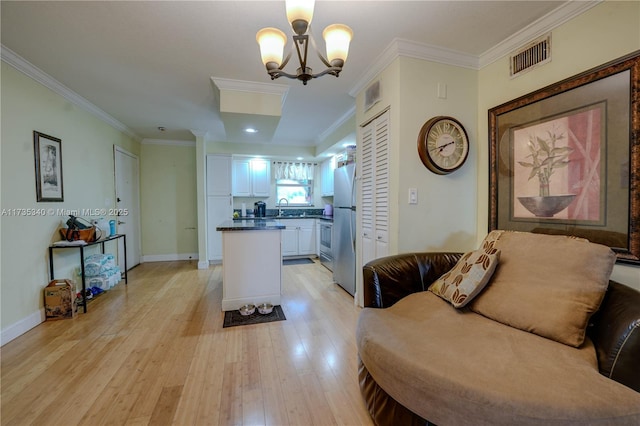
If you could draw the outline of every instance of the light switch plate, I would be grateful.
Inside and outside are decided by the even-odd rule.
[[[417,196],[418,198],[417,188],[409,188],[409,204],[417,204]]]
[[[440,81],[437,85],[437,97],[440,99],[446,99],[447,97],[447,87],[446,83],[442,83]]]

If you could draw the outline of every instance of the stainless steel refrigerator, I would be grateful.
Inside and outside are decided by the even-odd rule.
[[[355,295],[355,266],[356,214],[355,171],[355,163],[335,169],[334,174],[333,239],[332,245],[333,255],[333,280],[351,294]]]

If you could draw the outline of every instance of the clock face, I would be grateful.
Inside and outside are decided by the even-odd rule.
[[[438,174],[447,174],[461,167],[468,155],[468,151],[469,147],[467,135],[461,123],[451,117],[440,116],[431,119],[425,123],[420,132],[418,139],[418,151],[423,164],[431,171]]]

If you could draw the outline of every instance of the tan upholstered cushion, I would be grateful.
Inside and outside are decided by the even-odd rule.
[[[466,253],[462,257],[452,269],[444,274],[429,287],[429,291],[450,302],[454,307],[459,308],[463,307],[482,291],[489,281],[495,270],[499,260],[500,254],[500,250],[493,247],[486,247],[488,248]]]
[[[457,310],[431,292],[417,292],[406,297],[387,309],[364,308],[360,315],[356,332],[356,341],[359,355],[376,382],[393,398],[412,411],[437,425],[484,426],[557,426],[640,425],[640,393],[599,374],[595,348],[589,339],[578,349],[498,323],[465,309]]]
[[[484,241],[483,248],[493,247],[501,250],[500,262],[490,283],[481,294],[476,297],[469,306],[471,310],[494,320],[577,348],[583,343],[589,318],[598,308],[604,296],[615,260],[615,255],[611,249],[602,245],[590,243],[586,240],[565,236],[506,231],[492,231]]]

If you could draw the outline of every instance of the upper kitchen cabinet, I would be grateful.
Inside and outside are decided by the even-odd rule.
[[[270,165],[269,161],[262,159],[239,158],[232,161],[232,194],[236,197],[269,197],[270,193],[270,185],[271,181],[270,170]]]
[[[231,184],[231,157],[227,155],[207,155],[207,165],[206,169],[207,183],[207,195],[212,196],[230,196],[232,191]]]
[[[334,157],[330,158],[321,163],[321,196],[325,197],[334,195],[334,171],[336,162]]]

